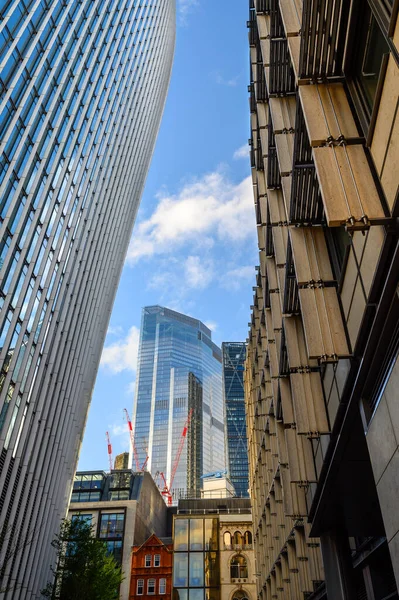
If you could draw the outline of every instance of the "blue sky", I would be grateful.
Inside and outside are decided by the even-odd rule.
[[[151,166],[116,299],[94,391],[79,463],[79,470],[108,469],[108,462],[105,432],[110,432],[114,455],[129,448],[129,440],[122,410],[126,408],[132,413],[137,350],[142,306],[160,304],[200,319],[212,328],[214,342],[246,340],[257,260],[257,239],[248,154],[249,120],[247,84],[249,80],[247,31],[248,3],[241,0],[177,0],[178,8],[177,40],[172,78],[164,115]]]

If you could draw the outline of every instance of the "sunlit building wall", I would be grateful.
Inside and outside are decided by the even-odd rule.
[[[189,494],[200,498],[201,477],[204,473],[225,469],[222,381],[222,360],[220,348],[212,342],[210,330],[201,321],[160,306],[151,306],[143,309],[138,360],[136,391],[133,413],[134,436],[140,465],[144,463],[147,453],[149,457],[147,467],[152,474],[164,473],[168,486],[188,414],[192,409],[192,418],[184,444],[172,487],[174,501]]]
[[[66,509],[87,413],[109,317],[162,114],[172,65],[175,29],[174,0],[103,0],[64,2],[60,0],[35,1],[3,1],[0,10],[0,422],[0,590],[7,590],[5,598],[36,598],[48,578],[53,557],[50,542]]]
[[[249,331],[245,377],[250,467],[250,494],[253,507],[258,599],[335,600],[398,598],[399,564],[398,462],[399,458],[398,384],[399,378],[399,245],[398,241],[399,45],[398,2],[385,0],[249,0],[251,160],[259,252],[259,262]]]

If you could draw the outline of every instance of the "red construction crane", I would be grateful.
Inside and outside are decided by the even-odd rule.
[[[108,455],[109,459],[110,471],[112,471],[113,467],[113,466],[112,447],[108,431],[106,433],[106,437],[108,449]]]
[[[176,473],[180,460],[182,452],[187,435],[188,429],[192,418],[193,410],[194,409],[190,409],[184,426],[182,432],[180,442],[173,464],[171,472],[170,482],[168,487],[164,473],[160,472],[164,485],[162,492],[161,490],[162,495],[166,498],[168,506],[172,506],[172,487]]]
[[[139,462],[137,450],[135,443],[132,425],[127,409],[125,407],[124,411],[126,418],[129,430],[129,433],[132,446],[133,454],[134,459],[136,467],[136,471],[141,471],[140,467]]]

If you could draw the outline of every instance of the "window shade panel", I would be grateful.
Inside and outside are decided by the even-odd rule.
[[[284,511],[286,515],[294,518],[298,518],[307,516],[306,500],[305,493],[305,488],[297,486],[296,484],[291,482],[289,469],[281,466],[280,473],[280,477],[282,486]],[[296,560],[296,556],[294,556],[291,562],[290,568],[295,569]]]
[[[257,112],[259,128],[261,129],[265,129],[267,127],[268,123],[268,111],[267,104],[265,103],[258,103],[256,108]]]
[[[283,133],[275,135],[275,139],[278,159],[280,170],[281,177],[288,176],[292,171],[293,159],[294,137],[294,133]]]
[[[299,34],[301,28],[302,18],[302,6],[301,2],[293,0],[280,0],[279,4],[280,6],[280,10],[284,27],[287,37],[300,35]]]
[[[270,369],[270,373],[272,378],[278,378],[279,376],[279,363],[277,351],[277,347],[276,342],[269,344],[269,351]]]
[[[318,366],[317,360],[309,360],[305,339],[304,331],[301,318],[300,316],[291,316],[289,317],[284,317],[283,321],[288,358],[290,369],[291,371],[297,369],[305,369]]]
[[[294,424],[295,420],[292,399],[290,382],[288,378],[281,378],[279,381],[279,388],[282,410],[283,416],[283,420],[285,424]]]
[[[303,321],[307,351],[310,359],[318,358],[324,361],[335,361],[339,358],[349,357],[350,353],[346,337],[345,330],[340,310],[337,293],[335,287],[321,287],[317,288],[305,288],[299,289],[299,296]]]
[[[272,231],[273,237],[273,241],[275,253],[275,258],[277,267],[284,267],[286,263],[288,240],[288,228],[285,226],[274,226]],[[284,287],[279,283],[280,290]]]
[[[258,195],[262,197],[266,195],[266,184],[264,171],[257,170],[257,175]]]
[[[299,75],[300,53],[300,48],[301,40],[300,36],[291,36],[287,38],[289,53],[291,58],[291,62],[293,67],[296,83],[298,80]]]
[[[314,148],[313,153],[322,198],[328,225],[331,227],[346,224],[350,227],[368,224],[383,219],[385,216],[364,149],[360,144],[351,146],[338,146]]]
[[[274,344],[275,338],[275,334],[273,326],[272,311],[269,309],[265,311],[266,319],[267,338],[269,343],[273,342]]]
[[[292,400],[294,411],[297,433],[300,434],[309,435],[313,437],[330,432],[323,392],[320,375],[318,372],[309,372],[305,373],[291,373],[290,378],[292,394]]]
[[[320,227],[290,227],[290,236],[296,275],[298,284],[303,285],[312,282],[331,282],[335,280],[332,271],[323,229]]]
[[[304,436],[298,436],[295,429],[286,429],[285,432],[291,481],[294,483],[305,484],[317,481],[311,444],[310,440]]]
[[[282,315],[281,308],[280,293],[271,293],[270,296],[272,316],[273,330],[274,328],[275,332],[282,329]]]
[[[272,119],[273,133],[278,134],[289,131],[294,132],[295,127],[296,105],[296,96],[287,96],[279,98],[274,97],[269,99],[269,103]]]
[[[329,139],[338,140],[343,138],[347,140],[353,139],[357,139],[359,135],[352,113],[344,87],[342,83],[335,83],[331,84],[326,84],[304,85],[299,87],[299,94],[311,146],[319,146],[325,144]]]
[[[287,219],[283,195],[281,190],[277,189],[275,190],[268,190],[267,194],[270,214],[270,222],[272,226],[281,225],[287,223]]]
[[[291,209],[291,198],[292,180],[292,176],[290,175],[291,176],[286,176],[281,178],[281,185],[285,207],[287,218],[288,216],[288,222]]]
[[[267,275],[269,284],[269,289],[270,291],[275,290],[279,291],[278,290],[278,283],[276,267],[274,258],[269,256],[266,260]]]
[[[285,437],[285,429],[283,423],[277,423],[277,429],[276,427],[277,435],[277,439],[279,458],[280,465],[288,465],[288,455]]]

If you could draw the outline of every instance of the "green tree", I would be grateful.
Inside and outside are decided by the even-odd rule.
[[[121,568],[112,556],[107,555],[106,543],[94,537],[93,526],[82,519],[76,518],[71,520],[63,519],[60,531],[51,544],[56,549],[57,561],[57,568],[50,567],[54,575],[54,581],[48,583],[45,589],[41,592],[43,597],[53,600],[113,600],[119,598],[119,586],[123,579]]]

